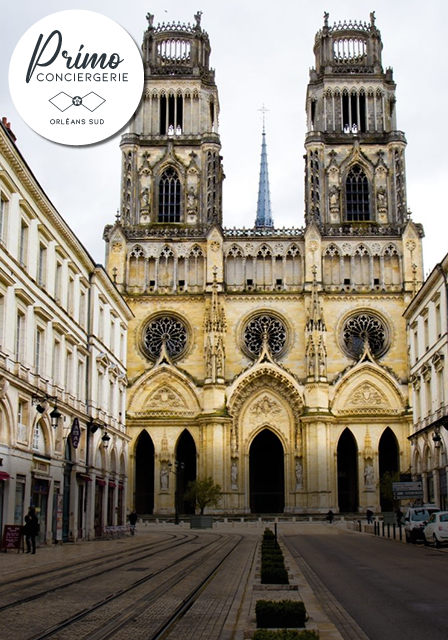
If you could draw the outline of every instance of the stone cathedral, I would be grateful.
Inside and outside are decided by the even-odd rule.
[[[193,24],[156,24],[150,13],[142,47],[145,69],[144,98],[121,142],[122,196],[116,222],[105,229],[108,271],[135,315],[129,327],[127,428],[131,438],[128,504],[142,515],[192,512],[183,495],[189,480],[211,476],[224,492],[216,512],[229,514],[353,512],[391,508],[379,482],[384,473],[410,470],[409,437],[412,427],[404,310],[422,282],[422,226],[412,222],[406,201],[405,136],[397,127],[396,87],[391,69],[382,67],[382,43],[373,12],[368,22],[329,23],[328,13],[314,40],[315,63],[306,92],[305,183],[305,227],[276,229],[271,211],[265,130],[263,126],[257,216],[240,229],[226,229],[222,200],[224,174],[219,133],[219,96],[210,62],[211,46],[198,12]]]

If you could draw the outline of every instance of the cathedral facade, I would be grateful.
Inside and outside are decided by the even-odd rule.
[[[368,23],[348,22],[329,25],[327,13],[314,41],[315,67],[311,69],[306,98],[305,227],[276,230],[271,214],[265,135],[263,128],[259,196],[254,228],[228,229],[223,226],[222,193],[224,174],[220,153],[218,89],[209,62],[211,47],[198,12],[194,24],[155,24],[150,13],[143,43],[145,86],[142,102],[122,140],[122,197],[116,223],[106,228],[107,268],[135,316],[129,325],[127,429],[131,437],[128,503],[142,515],[190,511],[182,496],[189,480],[211,476],[224,492],[217,511],[230,514],[355,512],[390,508],[380,482],[385,473],[406,472],[411,467],[408,438],[412,426],[405,319],[401,315],[422,282],[422,227],[411,221],[406,202],[405,135],[396,126],[396,88],[391,69],[383,70],[381,36],[372,13]]]

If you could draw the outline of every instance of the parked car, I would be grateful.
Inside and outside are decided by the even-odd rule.
[[[440,511],[440,509],[434,505],[423,505],[418,507],[408,507],[405,514],[405,535],[407,543],[416,543],[418,540],[425,541],[424,533],[424,529],[432,514]]]
[[[433,542],[435,547],[440,547],[441,542],[448,542],[448,511],[440,511],[434,513],[431,515],[427,524],[424,529],[424,542],[426,546]]]

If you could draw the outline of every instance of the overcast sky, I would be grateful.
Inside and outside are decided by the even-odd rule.
[[[266,122],[272,208],[275,226],[301,226],[303,222],[303,191],[305,116],[304,107],[309,68],[314,65],[313,45],[315,34],[322,25],[324,9],[330,13],[330,23],[348,18],[368,21],[370,11],[376,10],[376,23],[382,34],[384,67],[393,67],[397,90],[397,127],[405,132],[408,143],[406,155],[408,203],[415,221],[423,223],[425,230],[425,273],[448,252],[447,229],[448,158],[447,153],[448,62],[446,32],[448,4],[445,0],[324,0],[278,0],[274,3],[263,0],[167,0],[163,1],[123,0],[21,0],[3,4],[0,25],[0,115],[10,119],[19,147],[50,199],[96,260],[104,263],[103,228],[112,222],[119,204],[120,184],[119,135],[99,144],[80,148],[58,145],[39,136],[22,121],[11,100],[8,84],[9,61],[16,44],[27,29],[44,16],[66,9],[86,9],[104,14],[124,27],[140,46],[147,24],[145,16],[148,11],[155,14],[155,23],[170,21],[192,22],[197,9],[203,11],[202,26],[209,34],[212,48],[211,65],[215,68],[220,100],[220,130],[226,178],[224,185],[224,226],[252,226],[255,219],[261,138],[261,115],[258,110],[264,102],[269,111]]]

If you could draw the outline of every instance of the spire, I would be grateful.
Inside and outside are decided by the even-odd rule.
[[[263,120],[262,143],[260,170],[257,213],[255,224],[255,228],[271,228],[274,226],[272,217],[270,195],[267,156],[266,138],[265,125],[265,114],[267,110],[264,106],[260,110],[263,115]]]

